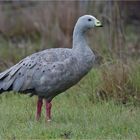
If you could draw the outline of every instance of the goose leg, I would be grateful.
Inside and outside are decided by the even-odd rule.
[[[41,115],[41,111],[43,103],[43,99],[39,97],[38,96],[37,106],[36,119],[38,121]]]
[[[50,101],[49,103],[46,99],[46,119],[47,121],[51,121],[51,109],[52,105]]]

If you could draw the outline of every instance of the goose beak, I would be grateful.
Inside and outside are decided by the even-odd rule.
[[[98,27],[103,27],[102,23],[100,21],[96,19],[95,22],[95,26]]]

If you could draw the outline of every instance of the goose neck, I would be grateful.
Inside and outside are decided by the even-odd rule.
[[[73,33],[73,49],[80,48],[81,48],[81,49],[86,47],[87,45],[88,47],[85,35],[85,32],[83,30],[76,26]]]

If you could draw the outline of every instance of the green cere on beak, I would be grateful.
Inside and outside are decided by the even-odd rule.
[[[95,26],[98,27],[103,27],[103,26],[100,21],[96,19],[95,22]]]

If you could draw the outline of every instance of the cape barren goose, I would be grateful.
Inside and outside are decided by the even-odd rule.
[[[86,36],[85,32],[94,27],[102,27],[101,22],[93,16],[89,15],[84,15],[79,18],[75,26],[73,34],[73,44],[72,48],[59,48],[47,49],[43,51],[33,54],[25,58],[15,65],[0,74],[0,94],[6,91],[10,91],[12,90],[21,93],[30,93],[32,97],[32,95],[38,95],[37,107],[36,118],[38,121],[41,115],[41,110],[43,102],[43,99],[45,99],[46,107],[46,117],[47,121],[51,121],[51,109],[52,105],[51,102],[54,97],[59,94],[76,84],[84,76],[90,71],[93,65],[95,58],[93,51],[89,47],[86,40],[85,36]]]

